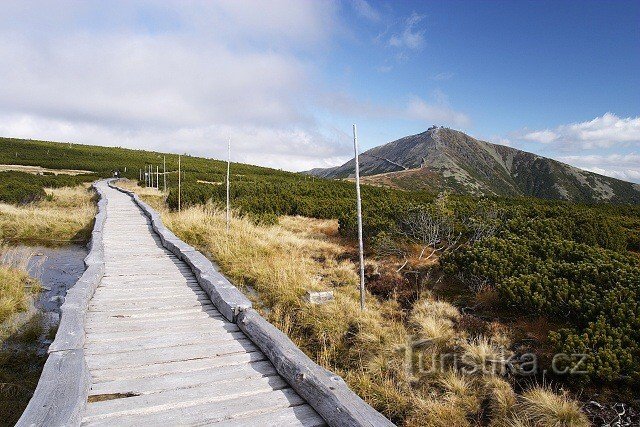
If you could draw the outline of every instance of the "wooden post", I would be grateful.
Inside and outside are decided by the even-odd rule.
[[[231,140],[229,136],[228,141],[228,161],[227,165],[226,186],[226,231],[229,232],[230,224],[230,146]]]
[[[139,169],[139,183],[143,182],[142,181],[142,169]]]
[[[163,182],[164,192],[168,191],[167,190],[166,171],[166,156],[163,156]]]
[[[361,310],[365,310],[365,289],[364,266],[363,240],[362,221],[361,195],[360,188],[360,183],[358,150],[357,133],[356,125],[353,123],[353,134],[355,158],[355,169],[356,185],[357,207],[358,229],[359,252],[360,272],[360,302]]]
[[[179,213],[181,210],[181,157],[179,154],[178,165],[178,207]]]
[[[159,166],[156,166],[156,188],[159,192]]]

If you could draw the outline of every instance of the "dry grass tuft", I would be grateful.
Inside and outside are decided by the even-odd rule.
[[[462,343],[462,360],[466,367],[467,372],[477,374],[503,374],[508,357],[507,351],[502,347],[486,337],[481,336]]]
[[[510,384],[506,381],[498,377],[488,377],[485,384],[487,396],[489,400],[489,406],[491,421],[491,425],[495,427],[506,427],[511,422],[513,414],[517,401],[516,395]]]
[[[13,315],[28,308],[30,296],[39,291],[38,282],[31,279],[25,270],[28,257],[18,258],[11,256],[11,250],[0,242],[0,325]]]
[[[557,394],[546,388],[536,387],[529,390],[522,395],[521,401],[516,411],[533,424],[542,427],[585,427],[590,425],[588,420],[584,413],[581,412],[580,407],[576,402],[568,398],[567,394]]]
[[[444,400],[437,398],[433,398],[424,400],[418,404],[411,415],[406,419],[406,426],[446,427],[471,427],[471,423],[467,418],[467,414],[464,408],[451,400]]]
[[[409,322],[414,329],[418,337],[421,339],[430,341],[439,348],[443,348],[451,344],[457,335],[454,326],[454,322],[458,319],[460,315],[457,309],[446,302],[424,299],[419,301],[415,304],[410,317]]]

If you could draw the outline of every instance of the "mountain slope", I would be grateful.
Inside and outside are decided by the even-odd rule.
[[[405,189],[425,189],[435,191],[446,190],[463,194],[513,196],[528,196],[586,202],[640,203],[640,185],[627,182],[585,171],[554,160],[512,148],[477,140],[461,132],[446,128],[434,127],[425,132],[403,138],[369,150],[360,155],[361,174],[365,183],[384,185]],[[327,178],[348,178],[354,176],[354,159],[340,166],[326,169],[316,169],[306,172],[312,175]]]

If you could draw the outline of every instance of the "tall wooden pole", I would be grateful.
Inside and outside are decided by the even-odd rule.
[[[230,226],[230,156],[231,158],[230,148],[231,140],[229,136],[228,141],[228,160],[227,164],[226,187],[226,229],[228,233]]]
[[[143,182],[142,181],[142,169],[139,169],[139,183]]]
[[[355,169],[356,185],[357,207],[358,229],[359,252],[360,272],[360,302],[361,310],[365,310],[365,288],[364,265],[363,239],[362,220],[361,196],[360,187],[359,160],[358,155],[359,151],[358,149],[357,132],[356,125],[353,123],[353,134],[355,158]]]
[[[159,166],[156,166],[156,189],[159,190]]]
[[[179,213],[181,210],[181,157],[179,154],[178,165],[178,207]]]
[[[166,156],[163,156],[163,184],[164,192],[168,191],[167,190],[166,171]]]

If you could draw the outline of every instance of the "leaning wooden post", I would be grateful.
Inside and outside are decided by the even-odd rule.
[[[362,219],[361,197],[360,188],[359,162],[358,155],[357,131],[355,123],[353,124],[353,134],[355,158],[355,169],[356,185],[357,207],[358,230],[359,250],[360,274],[360,302],[361,310],[365,310],[365,288],[364,265],[363,240]]]
[[[228,141],[228,160],[227,164],[226,187],[226,230],[228,234],[230,225],[230,146],[231,140],[229,136]]]
[[[181,209],[181,157],[179,154],[178,165],[178,210],[180,213]]]

